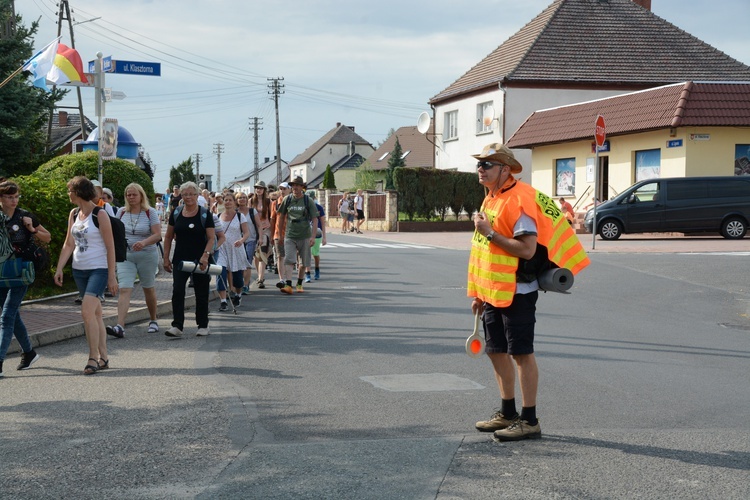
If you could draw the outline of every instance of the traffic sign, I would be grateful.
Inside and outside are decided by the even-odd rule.
[[[604,116],[598,115],[596,119],[595,130],[595,135],[596,145],[599,147],[603,146],[606,138],[606,130]]]
[[[102,72],[112,72],[112,59],[110,55],[102,59]],[[88,73],[95,73],[95,61],[88,61]]]
[[[114,68],[112,73],[121,74],[144,75],[149,76],[161,76],[161,64],[154,62],[144,62],[126,61],[114,60],[113,63]]]

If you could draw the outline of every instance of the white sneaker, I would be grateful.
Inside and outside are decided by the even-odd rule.
[[[165,333],[166,336],[173,337],[181,337],[183,333],[179,328],[173,326],[173,327],[169,328]]]
[[[210,332],[209,328],[207,327],[205,328],[199,328],[196,335],[199,336],[208,336]]]

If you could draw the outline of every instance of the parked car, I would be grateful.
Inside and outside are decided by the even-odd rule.
[[[722,177],[702,177],[651,179],[638,182],[615,197],[597,206],[597,232],[605,241],[619,238],[621,234],[652,232],[677,232],[688,233],[717,232],[727,239],[740,239],[745,236],[750,218],[750,176]],[[590,209],[583,220],[586,230],[592,233],[594,212]]]

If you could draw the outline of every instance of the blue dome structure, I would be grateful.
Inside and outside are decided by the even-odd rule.
[[[131,133],[125,127],[118,125],[117,157],[123,159],[135,162],[138,157],[138,150],[141,145],[136,141]],[[86,141],[81,142],[83,151],[93,150],[98,152],[98,143],[99,129],[97,126],[89,135]]]

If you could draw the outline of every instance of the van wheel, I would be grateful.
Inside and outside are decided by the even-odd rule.
[[[747,226],[744,220],[738,217],[731,217],[724,221],[721,228],[721,233],[724,238],[731,239],[742,239],[745,235],[747,231]]]
[[[606,219],[600,226],[599,235],[605,240],[616,240],[621,236],[622,232],[622,228],[621,224],[617,221],[612,219]]]

